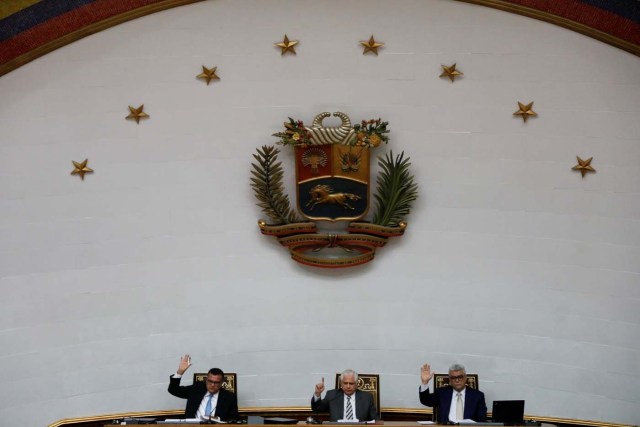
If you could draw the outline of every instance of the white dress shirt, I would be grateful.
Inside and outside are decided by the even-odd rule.
[[[353,413],[353,417],[352,421],[358,421],[358,418],[356,412],[356,408],[355,399],[356,393],[354,392],[351,396],[344,395],[343,406],[343,419],[346,419],[347,413],[347,400],[350,396],[351,399],[351,404]]]
[[[196,417],[201,419],[209,417],[205,414],[205,410],[211,393],[207,392],[203,398],[199,407],[196,413]],[[216,411],[218,395],[220,393],[214,393],[211,402],[211,406],[212,410],[210,415],[215,417],[215,411]]]
[[[351,402],[353,413],[353,421],[358,421],[356,410],[355,398],[356,394],[355,391],[351,396]],[[343,419],[346,419],[347,409],[346,411],[347,405],[347,399],[348,395],[344,394],[343,403]],[[313,396],[313,400],[316,401],[320,400],[321,398],[314,394]]]
[[[209,418],[205,414],[206,405],[209,399],[210,394],[208,391],[203,398],[199,407],[196,413],[196,418],[202,419],[203,418]],[[215,417],[215,412],[217,405],[218,393],[213,395],[211,402],[211,406],[212,410],[210,415]],[[176,373],[173,378],[181,378],[183,375]]]
[[[465,397],[466,387],[459,392],[453,389],[452,397],[449,414],[449,420],[454,423],[463,421],[464,417],[464,411]],[[460,393],[462,402],[463,412],[461,419],[457,419],[456,411],[457,399],[458,393]]]

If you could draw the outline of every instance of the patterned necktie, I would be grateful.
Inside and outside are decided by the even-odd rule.
[[[211,415],[212,409],[212,400],[213,394],[210,394],[210,395],[205,408],[205,416],[209,417]]]
[[[353,410],[351,402],[351,397],[349,396],[347,396],[346,411],[346,415],[345,419],[349,420],[353,419]]]
[[[464,419],[463,412],[463,404],[461,396],[461,393],[457,392],[456,411],[456,415],[457,421],[460,421]]]

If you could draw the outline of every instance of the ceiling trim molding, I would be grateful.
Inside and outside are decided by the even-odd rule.
[[[634,20],[579,0],[564,0],[560,2],[550,2],[546,0],[456,0],[456,1],[484,6],[512,13],[547,22],[582,34],[634,54],[640,57],[640,23]],[[629,15],[637,18],[640,13],[640,3],[631,1],[617,1],[610,4],[625,3],[629,10]]]
[[[12,31],[11,27],[15,27],[15,14],[4,18],[0,20],[0,76],[16,69],[50,52],[90,35],[134,19],[172,8],[198,2],[204,0],[129,0],[125,2],[120,0],[101,0],[75,1],[84,5],[76,6],[57,15],[44,17],[39,16],[38,7],[44,6],[49,0],[44,0],[17,12],[21,22],[28,21],[30,26],[10,37],[1,40],[2,36]]]
[[[76,0],[72,2],[60,2],[56,0],[41,0],[36,2],[26,1],[24,7],[14,10],[0,18],[0,76],[5,74],[39,57],[82,38],[128,21],[171,8],[199,2],[204,0],[129,0],[125,2],[118,0]],[[629,0],[564,0],[560,2],[550,2],[546,0],[455,0],[461,2],[493,8],[547,22],[582,34],[640,56],[640,2]]]

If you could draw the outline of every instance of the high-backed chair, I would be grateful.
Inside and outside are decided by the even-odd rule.
[[[381,411],[380,402],[380,383],[378,374],[362,374],[358,373],[358,380],[356,386],[357,390],[363,391],[369,393],[373,396],[374,406],[379,417]],[[340,373],[336,373],[335,388],[337,389],[341,388]]]
[[[237,373],[224,373],[224,377],[222,386],[225,390],[230,391],[237,394]],[[208,374],[207,372],[203,373],[194,373],[193,380],[194,383],[199,382],[205,382]]]
[[[448,374],[440,374],[436,373],[433,378],[434,388],[438,388],[445,387],[449,385],[449,378]],[[466,381],[465,383],[467,387],[479,390],[479,383],[478,374],[466,374]],[[433,407],[433,420],[435,421],[439,419],[438,417],[439,409],[438,407]]]
[[[435,373],[433,378],[434,384],[436,388],[444,387],[449,385],[449,378],[448,374],[439,374]],[[466,386],[478,390],[479,386],[478,374],[466,374],[467,378],[466,379]]]

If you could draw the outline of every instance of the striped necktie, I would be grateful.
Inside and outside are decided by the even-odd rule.
[[[346,411],[346,415],[345,419],[350,420],[354,419],[353,418],[353,410],[351,402],[351,396],[347,396]]]

